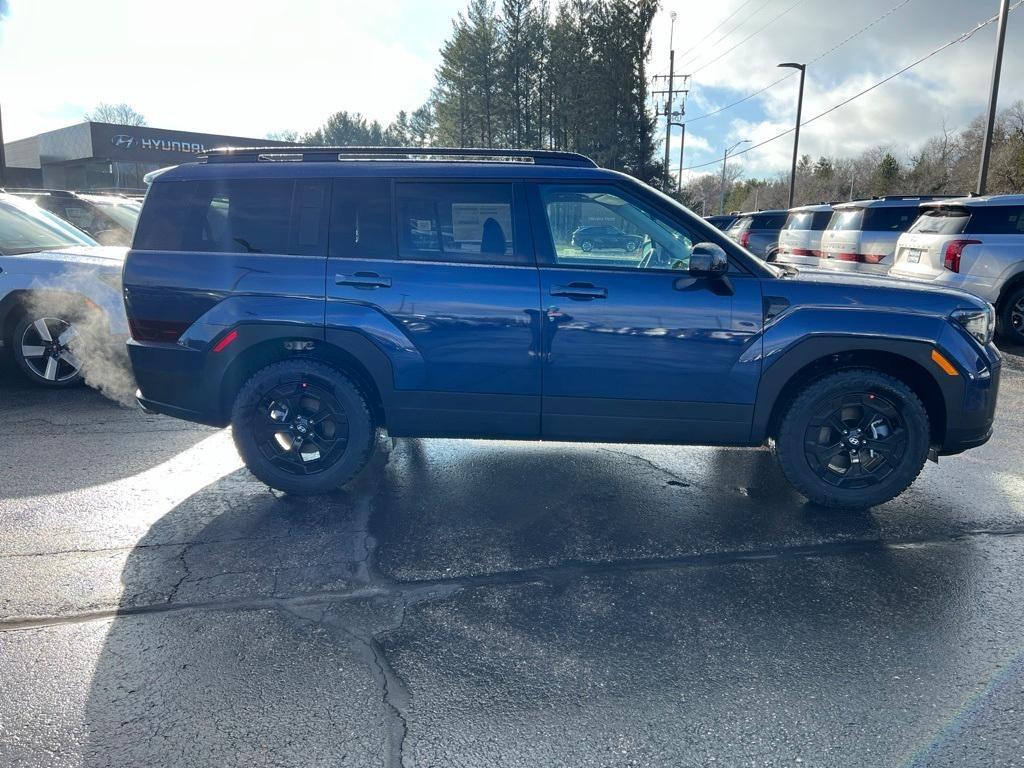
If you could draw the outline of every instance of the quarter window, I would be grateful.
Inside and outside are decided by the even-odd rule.
[[[967,232],[981,234],[1024,234],[1024,209],[1018,206],[976,206],[971,208],[971,217]]]
[[[140,221],[135,247],[140,249],[235,253],[258,253],[308,255],[324,255],[326,250],[327,182],[322,180],[282,180],[218,179],[198,182],[168,182],[155,184],[149,193]]]
[[[492,184],[470,183],[425,183],[401,183],[396,186],[396,200],[399,235],[399,256],[404,259],[453,262],[473,262],[503,264],[523,263],[527,261],[516,238],[516,208],[513,184],[499,183]]]

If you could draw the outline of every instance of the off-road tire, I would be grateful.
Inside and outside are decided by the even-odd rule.
[[[930,445],[930,428],[928,414],[920,399],[905,383],[894,377],[873,369],[848,369],[831,374],[809,384],[793,400],[782,417],[774,444],[774,449],[784,474],[792,485],[812,502],[827,507],[852,510],[869,508],[891,500],[909,487],[920,473],[928,456]],[[805,449],[805,439],[815,413],[846,396],[863,392],[874,393],[888,401],[897,410],[906,430],[906,446],[891,472],[875,484],[864,488],[839,488],[822,479],[813,470]]]
[[[377,441],[377,429],[364,393],[348,376],[334,367],[313,360],[295,359],[272,364],[254,373],[238,392],[232,409],[231,422],[233,437],[237,450],[251,473],[258,479],[273,488],[293,495],[315,495],[335,491],[355,478],[367,464]],[[257,408],[266,395],[277,387],[294,381],[311,383],[329,390],[342,406],[348,423],[348,439],[342,454],[331,465],[315,474],[299,475],[281,469],[261,452],[255,436],[253,424]]]

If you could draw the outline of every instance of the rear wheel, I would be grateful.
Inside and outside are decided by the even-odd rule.
[[[918,476],[928,455],[930,435],[927,411],[915,393],[898,379],[871,369],[853,369],[835,373],[809,385],[793,401],[782,420],[775,446],[783,471],[792,484],[811,501],[828,507],[862,509],[884,503],[903,492]]]
[[[70,321],[57,317],[41,315],[35,311],[26,314],[16,323],[11,340],[12,353],[16,363],[25,376],[37,385],[53,388],[72,387],[82,381],[82,363],[74,351],[79,335]]]
[[[1000,334],[1006,341],[1018,345],[1024,345],[1024,283],[1011,289],[1009,293],[1001,303],[998,319],[998,327]]]
[[[593,250],[594,246],[593,242],[590,240],[583,240],[580,244],[580,248],[585,252],[589,252]]]
[[[291,360],[270,365],[254,374],[237,395],[232,412],[232,428],[235,444],[248,469],[261,481],[276,489],[298,495],[318,494],[335,490],[353,479],[368,461],[376,440],[376,430],[366,399],[358,387],[339,370],[312,360]]]

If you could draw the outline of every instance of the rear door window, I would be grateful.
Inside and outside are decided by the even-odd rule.
[[[916,234],[939,234],[943,235],[958,234],[963,232],[971,215],[966,208],[943,208],[924,208],[921,214],[907,231]]]
[[[226,253],[266,253],[300,255],[326,255],[328,184],[327,180],[243,179],[218,179],[208,181],[155,183],[150,191],[140,219],[134,246],[139,249],[192,251]]]
[[[498,264],[519,264],[532,262],[525,249],[523,227],[514,185],[510,183],[457,183],[410,182],[396,184],[396,198],[399,256],[404,259],[449,262],[472,262]]]

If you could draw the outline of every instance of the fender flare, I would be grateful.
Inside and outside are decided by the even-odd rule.
[[[798,373],[816,361],[845,353],[880,353],[897,356],[915,363],[929,375],[941,394],[947,421],[952,417],[951,407],[963,401],[963,377],[938,376],[929,358],[934,344],[924,341],[878,338],[853,335],[823,335],[804,339],[788,348],[765,368],[757,391],[751,434],[752,442],[759,444],[767,438],[776,406],[790,384]]]

